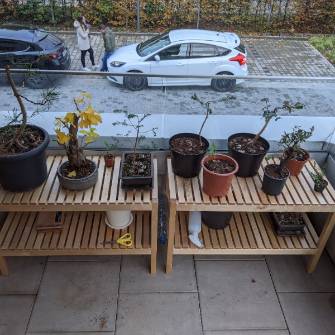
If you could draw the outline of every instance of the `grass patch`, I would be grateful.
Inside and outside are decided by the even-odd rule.
[[[311,37],[308,41],[320,52],[332,63],[335,64],[335,35],[331,35],[333,36],[319,36]]]

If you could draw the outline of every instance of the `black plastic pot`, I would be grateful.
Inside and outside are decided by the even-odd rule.
[[[151,153],[144,153],[146,154],[150,154],[151,162],[151,175],[149,176],[125,176],[123,171],[123,167],[126,155],[129,154],[133,154],[133,152],[124,152],[122,156],[121,165],[121,185],[122,187],[127,189],[138,188],[151,188],[153,185],[153,161]],[[141,151],[136,153],[141,154]]]
[[[280,194],[282,191],[289,176],[289,172],[288,169],[284,168],[287,171],[288,175],[286,178],[275,178],[268,174],[267,169],[270,166],[277,166],[274,164],[270,164],[265,167],[264,171],[264,175],[262,185],[262,189],[266,194],[275,196]]]
[[[169,143],[171,154],[171,160],[173,171],[178,176],[186,178],[192,178],[198,176],[200,172],[201,168],[201,162],[206,153],[209,146],[209,142],[205,138],[201,136],[201,140],[205,145],[203,152],[196,154],[183,154],[178,152],[173,148],[171,144],[174,139],[177,138],[189,137],[192,138],[199,138],[199,134],[189,133],[179,133],[170,138]]]
[[[295,223],[287,224],[283,224],[280,220],[277,213],[271,213],[271,215],[274,227],[278,235],[290,236],[291,235],[298,235],[305,234],[305,230],[304,229],[306,224],[299,224]]]
[[[89,175],[85,177],[81,178],[70,178],[62,174],[63,168],[63,166],[69,164],[69,163],[70,162],[66,161],[60,165],[57,170],[57,174],[61,187],[62,187],[69,190],[76,191],[80,191],[85,190],[95,185],[98,179],[98,168],[96,163],[92,161],[90,161],[94,168],[93,172]]]
[[[208,227],[214,229],[224,229],[229,223],[232,217],[233,213],[231,212],[218,212],[206,211],[201,213],[202,222]]]
[[[232,135],[228,139],[228,146],[230,154],[239,164],[239,169],[235,176],[244,177],[251,177],[256,175],[264,158],[270,147],[269,142],[262,137],[258,139],[263,143],[266,150],[262,153],[256,154],[242,153],[230,147],[229,143],[233,138],[239,137],[254,138],[256,134],[246,133],[237,133]]]
[[[328,186],[328,181],[324,180],[322,181],[324,182],[316,183],[314,185],[314,191],[321,193],[325,190],[324,189]]]
[[[33,125],[27,125],[38,130],[44,135],[44,141],[37,147],[27,152],[7,155],[0,155],[0,183],[5,190],[16,192],[23,192],[32,190],[42,184],[47,178],[48,172],[46,162],[46,150],[50,140],[49,135],[44,129]]]

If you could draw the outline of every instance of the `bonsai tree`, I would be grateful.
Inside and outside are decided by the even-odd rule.
[[[124,110],[119,111],[119,110],[114,111],[117,112],[123,112],[125,115],[126,119],[122,121],[117,121],[113,123],[113,126],[122,126],[129,127],[135,130],[135,139],[132,151],[135,155],[136,154],[138,147],[139,143],[143,140],[144,140],[146,136],[144,135],[151,133],[154,137],[155,135],[156,137],[158,128],[154,127],[148,130],[143,130],[144,126],[144,122],[147,118],[151,116],[151,115],[152,114],[148,113],[141,115],[129,113],[128,111]],[[130,131],[125,134],[126,136],[130,135]]]
[[[328,181],[325,178],[325,172],[321,169],[318,168],[316,163],[314,161],[314,171],[316,172],[310,172],[310,175],[314,183],[314,190],[318,192],[322,192],[327,186],[328,185]]]
[[[60,94],[54,89],[50,89],[43,92],[38,100],[33,100],[20,93],[13,79],[9,66],[6,66],[6,74],[7,80],[11,88],[13,94],[16,99],[20,109],[14,109],[6,125],[0,129],[0,154],[7,154],[25,152],[30,150],[39,145],[41,141],[39,134],[34,131],[29,127],[27,127],[28,119],[28,114],[26,109],[25,102],[28,102],[37,107],[31,116],[32,117],[44,110],[48,110],[52,106],[53,102],[57,100]]]
[[[250,146],[257,142],[270,123],[273,119],[276,121],[280,119],[279,113],[282,111],[286,111],[290,113],[291,113],[295,110],[303,109],[304,105],[299,102],[294,103],[294,104],[289,101],[284,101],[282,105],[282,106],[272,108],[268,98],[264,98],[260,100],[265,104],[263,108],[262,109],[262,117],[264,120],[264,124],[260,130],[255,136],[255,137],[251,139],[247,142],[247,146]]]
[[[202,101],[194,92],[194,95],[190,98],[195,101],[196,101],[204,108],[205,112],[205,117],[201,125],[199,132],[198,131],[199,139],[200,143],[202,143],[201,135],[205,125],[209,117],[213,112],[211,105],[214,103],[229,101],[237,99],[235,98],[237,97],[230,95],[228,95],[220,99],[216,100]]]
[[[45,109],[49,109],[53,102],[58,98],[58,94],[55,89],[44,91],[39,99],[35,101],[21,94],[12,77],[10,67],[6,66],[5,70],[8,83],[18,104],[19,108],[14,108],[5,119],[5,125],[0,128],[0,183],[4,189],[15,192],[22,192],[31,190],[41,185],[47,178],[46,150],[50,140],[47,132],[42,128],[28,123],[28,114],[25,105],[26,102],[33,104],[36,109],[31,116],[34,116]]]
[[[284,155],[286,160],[292,159],[305,160],[306,152],[305,150],[301,148],[301,144],[307,141],[312,135],[314,131],[314,126],[309,129],[311,130],[304,130],[297,126],[296,125],[290,133],[285,132],[282,136],[280,142],[284,149]]]
[[[67,177],[76,177],[78,172],[86,167],[88,163],[84,153],[84,148],[89,144],[95,141],[99,136],[94,126],[99,125],[102,121],[100,114],[93,108],[91,102],[92,96],[86,92],[82,92],[81,95],[73,100],[76,108],[76,110],[72,112],[68,112],[64,117],[57,117],[55,123],[55,130],[57,137],[57,142],[64,147],[68,158],[70,170]]]

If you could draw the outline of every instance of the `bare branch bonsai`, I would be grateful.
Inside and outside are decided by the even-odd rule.
[[[213,113],[212,106],[211,108],[212,103],[223,102],[233,100],[237,99],[235,98],[237,97],[230,95],[228,95],[220,99],[216,100],[202,101],[194,92],[194,95],[190,98],[198,102],[205,110],[205,118],[203,121],[198,134],[200,143],[202,143],[201,136],[203,129],[208,119],[209,115],[210,115]]]

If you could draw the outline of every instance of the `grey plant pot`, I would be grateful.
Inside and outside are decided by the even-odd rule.
[[[66,177],[62,175],[61,170],[62,172],[62,167],[63,165],[68,163],[68,161],[66,161],[59,166],[57,170],[57,174],[61,187],[65,188],[66,189],[76,191],[80,191],[85,190],[95,185],[97,181],[98,177],[98,168],[96,164],[92,161],[90,161],[94,164],[95,168],[92,174],[86,177],[79,179],[75,179]]]

